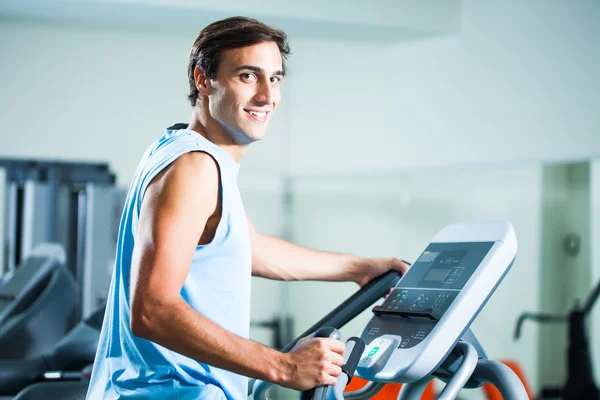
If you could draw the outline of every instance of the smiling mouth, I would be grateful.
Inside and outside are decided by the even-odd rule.
[[[265,122],[269,113],[270,112],[264,111],[244,110],[252,119],[257,121],[260,122]]]

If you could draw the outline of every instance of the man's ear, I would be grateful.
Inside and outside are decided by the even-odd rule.
[[[198,91],[203,95],[208,95],[209,90],[210,81],[206,76],[205,72],[198,66],[196,66],[194,70],[194,74],[195,84]]]

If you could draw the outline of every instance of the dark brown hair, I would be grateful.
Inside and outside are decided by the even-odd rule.
[[[273,42],[277,44],[283,59],[283,69],[285,73],[285,58],[290,54],[290,50],[286,34],[281,30],[267,25],[257,20],[245,17],[232,17],[212,23],[204,28],[197,37],[191,50],[188,65],[188,76],[190,91],[188,98],[194,108],[199,95],[194,78],[194,71],[197,66],[201,68],[208,79],[215,79],[223,50],[240,48],[264,42]]]

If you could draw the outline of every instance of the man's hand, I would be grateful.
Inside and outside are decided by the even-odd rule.
[[[286,381],[279,384],[297,390],[302,391],[325,385],[335,385],[337,378],[342,372],[341,367],[344,362],[343,353],[344,355],[345,346],[341,341],[328,338],[314,338],[312,334],[301,339],[289,353],[287,353],[291,373],[286,377]]]
[[[395,270],[401,272],[403,276],[410,266],[399,259],[393,258],[373,258],[371,259],[365,259],[357,266],[356,282],[362,287],[364,286],[373,279],[391,270]]]

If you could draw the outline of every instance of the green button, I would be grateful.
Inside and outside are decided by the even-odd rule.
[[[377,346],[372,349],[368,355],[370,357],[376,354],[377,352],[377,351],[381,348]]]

